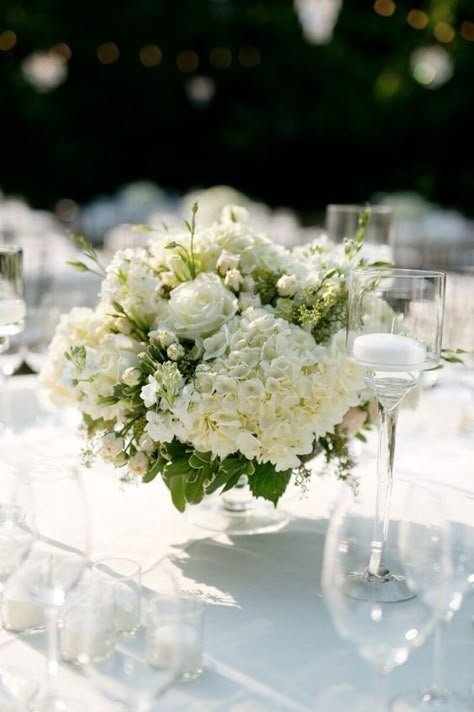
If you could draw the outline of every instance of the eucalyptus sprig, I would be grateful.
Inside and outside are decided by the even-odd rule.
[[[89,241],[82,235],[75,233],[70,233],[69,236],[72,241],[85,257],[91,261],[94,267],[91,266],[81,261],[71,260],[67,260],[66,263],[78,271],[83,272],[90,272],[102,278],[106,276],[106,271],[99,259],[97,252]]]

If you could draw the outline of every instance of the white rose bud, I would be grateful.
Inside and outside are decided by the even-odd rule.
[[[146,472],[148,468],[149,464],[149,460],[146,454],[142,452],[136,452],[133,456],[129,458],[128,463],[129,470],[135,475],[139,476],[143,476]]]
[[[225,250],[223,250],[216,262],[216,266],[217,270],[221,275],[225,275],[229,270],[235,270],[238,268],[240,261],[240,256],[231,253]]]
[[[249,219],[249,211],[242,206],[236,205],[227,205],[222,209],[220,222],[223,224],[238,223],[244,224],[248,223]]]
[[[123,438],[117,435],[113,432],[109,432],[102,438],[101,445],[100,453],[103,459],[107,462],[113,461],[117,456],[121,452],[122,452],[125,444]]]
[[[132,333],[132,326],[130,322],[127,318],[123,317],[117,317],[114,322],[114,325],[122,334],[129,335]]]
[[[238,291],[240,285],[242,281],[242,276],[238,269],[232,269],[227,272],[224,280],[224,284],[235,291]]]
[[[173,343],[167,349],[167,355],[170,360],[174,361],[178,361],[183,358],[185,354],[185,350],[182,345]]]
[[[251,293],[255,291],[255,281],[252,276],[247,276],[243,278],[241,286],[243,291],[245,292],[249,292]]]
[[[162,348],[166,348],[173,344],[177,343],[178,340],[175,334],[169,331],[160,329],[149,332],[149,339],[155,344],[162,347]]]
[[[298,288],[298,281],[295,275],[284,275],[279,278],[277,285],[278,294],[283,297],[289,297],[293,296],[296,292]]]
[[[122,451],[122,452],[118,453],[113,459],[113,465],[116,467],[121,467],[127,464],[128,460],[126,453]]]
[[[136,386],[140,382],[141,376],[141,372],[138,368],[134,367],[129,367],[123,372],[121,381],[126,385],[131,387]]]
[[[156,446],[152,439],[147,433],[143,433],[139,441],[139,445],[140,451],[144,452],[148,454],[154,451]]]
[[[239,304],[241,311],[243,311],[248,308],[253,307],[257,307],[261,306],[260,296],[256,294],[244,292],[241,292],[239,296]]]

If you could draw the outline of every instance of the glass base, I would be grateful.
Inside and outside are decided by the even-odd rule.
[[[244,510],[232,510],[225,507],[222,501],[210,503],[204,502],[190,509],[190,519],[193,524],[210,531],[224,533],[228,535],[250,535],[277,531],[285,527],[291,519],[289,515],[270,504],[256,502],[252,507]]]
[[[411,691],[396,697],[392,702],[390,708],[390,712],[428,712],[431,710],[438,712],[468,712],[474,708],[470,705],[461,697],[452,691],[440,689],[440,690],[433,689],[424,691],[420,690]]]
[[[68,699],[70,698],[47,697],[40,701],[40,702],[33,705],[34,712],[84,712],[84,703],[78,700]]]
[[[11,709],[16,709],[16,705],[27,710],[29,704],[38,691],[38,684],[29,671],[12,666],[0,666],[0,709],[10,709],[10,701],[12,705]]]
[[[370,574],[366,571],[361,573],[355,572],[347,574],[345,583],[342,591],[349,597],[356,599],[376,602],[391,603],[399,602],[412,599],[416,596],[409,588],[403,576],[393,574],[386,570],[383,576],[375,576]]]

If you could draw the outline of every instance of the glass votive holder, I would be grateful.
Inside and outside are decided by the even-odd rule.
[[[47,558],[42,554],[37,553],[25,561],[10,577],[4,587],[1,599],[1,622],[4,628],[10,632],[19,633],[33,633],[43,630],[45,626],[45,605],[43,600],[35,594],[35,584],[40,576]]]
[[[61,658],[66,662],[74,664],[82,663],[86,659],[90,662],[106,660],[112,653],[116,644],[117,632],[114,623],[114,598],[112,589],[105,588],[93,582],[87,582],[81,584],[73,591],[69,595],[63,607],[59,629],[59,643]]]
[[[169,668],[176,664],[177,681],[186,682],[194,680],[203,672],[203,647],[205,604],[199,599],[189,596],[165,596],[157,595],[147,602],[145,618],[146,637],[146,654],[148,663],[155,668]]]
[[[115,627],[118,633],[132,635],[136,632],[140,624],[141,590],[141,566],[136,560],[122,557],[108,557],[95,561],[90,568],[91,580],[98,586],[111,591],[113,595],[113,619]]]

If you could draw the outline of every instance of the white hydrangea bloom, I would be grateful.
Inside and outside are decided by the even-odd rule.
[[[274,464],[277,470],[288,470],[300,464],[299,456],[312,452],[315,438],[332,431],[350,407],[359,403],[364,384],[362,372],[344,358],[339,335],[328,349],[317,345],[309,333],[263,309],[249,309],[243,316],[234,318],[228,325],[226,352],[205,366],[198,366],[194,383],[187,384],[171,410],[184,426],[188,441],[198,450],[209,451],[222,459],[239,450],[247,458]]]

